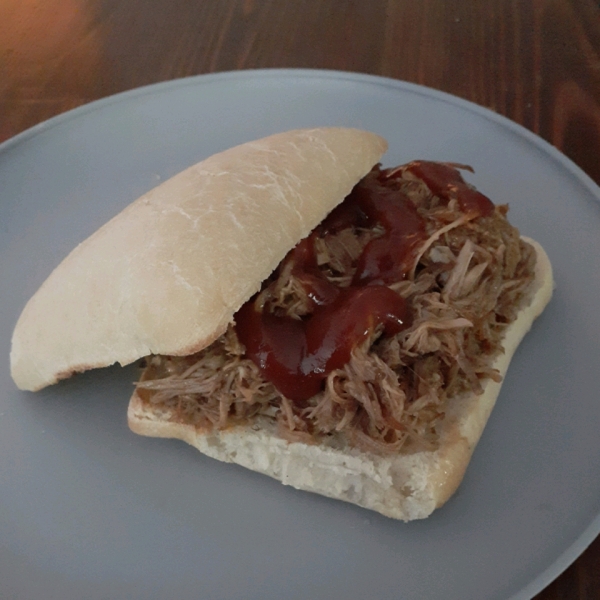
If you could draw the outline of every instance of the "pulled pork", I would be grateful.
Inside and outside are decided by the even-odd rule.
[[[292,402],[263,377],[258,366],[246,356],[234,326],[204,351],[189,357],[150,356],[138,390],[143,400],[170,419],[204,428],[224,428],[260,417],[276,424],[281,435],[290,440],[341,446],[349,442],[358,447],[379,453],[435,449],[438,438],[437,430],[452,399],[466,392],[482,394],[485,379],[500,380],[500,374],[490,366],[501,351],[504,331],[528,301],[535,263],[535,250],[520,239],[519,232],[506,221],[507,206],[497,206],[485,217],[465,209],[453,194],[443,195],[435,186],[416,175],[410,164],[393,170],[374,169],[369,175],[387,188],[402,193],[413,203],[425,226],[425,236],[405,277],[386,284],[405,299],[412,313],[412,325],[393,335],[383,335],[380,326],[354,349],[347,364],[328,373],[321,391],[305,402]],[[355,224],[312,237],[321,276],[342,289],[352,285],[357,263],[368,242],[384,235],[381,223]],[[292,252],[264,286],[255,303],[270,313],[302,320],[310,316],[315,306],[297,275]]]

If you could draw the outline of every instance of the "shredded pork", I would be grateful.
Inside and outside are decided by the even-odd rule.
[[[408,277],[390,285],[411,307],[414,323],[407,329],[389,337],[377,330],[353,352],[348,364],[328,374],[322,391],[305,403],[295,403],[280,394],[271,382],[266,381],[253,361],[248,359],[232,325],[220,339],[198,354],[187,357],[150,356],[138,390],[143,400],[174,420],[192,424],[200,428],[225,428],[237,423],[250,423],[259,416],[276,424],[281,435],[290,440],[337,445],[349,442],[359,447],[381,453],[436,447],[437,431],[449,402],[463,392],[481,393],[485,379],[500,380],[500,375],[490,365],[501,350],[503,333],[529,298],[528,290],[533,279],[535,250],[519,238],[519,232],[506,220],[507,206],[496,206],[493,216],[472,218],[460,211],[456,201],[443,202],[409,171],[401,168],[388,172],[391,185],[408,196],[426,222],[428,239],[422,244]],[[350,285],[359,255],[369,241],[382,235],[380,226],[368,228],[348,227],[315,240],[319,268],[329,281],[342,288]],[[258,300],[264,310],[301,319],[310,314],[313,305],[301,283],[295,279],[292,260],[284,261]]]

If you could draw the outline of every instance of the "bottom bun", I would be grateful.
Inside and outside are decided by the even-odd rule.
[[[434,451],[419,451],[414,453],[383,456],[349,447],[342,449],[285,440],[278,436],[272,424],[258,421],[253,424],[209,431],[199,430],[192,426],[168,420],[170,415],[149,408],[135,392],[128,407],[128,423],[133,432],[147,436],[182,439],[204,454],[222,461],[235,463],[274,478],[295,488],[350,502],[390,517],[407,521],[427,517],[451,497],[461,482],[474,449],[484,429],[502,385],[487,379],[481,395],[470,394],[451,400],[440,430],[439,447]],[[504,353],[498,356],[493,366],[504,377],[514,352],[536,318],[549,302],[553,287],[552,269],[547,255],[537,242],[524,238],[535,248],[537,255],[534,289],[531,301],[508,328],[503,342]]]

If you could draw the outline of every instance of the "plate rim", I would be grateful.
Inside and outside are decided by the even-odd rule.
[[[263,77],[280,79],[284,78],[309,79],[345,80],[368,85],[374,85],[404,91],[434,99],[475,113],[479,116],[509,129],[527,141],[545,152],[578,179],[587,189],[596,201],[600,202],[600,186],[582,169],[556,147],[539,135],[507,117],[489,108],[442,90],[400,79],[360,72],[313,68],[259,68],[253,69],[231,70],[200,74],[166,80],[137,87],[103,97],[58,114],[34,125],[0,143],[0,154],[37,135],[62,124],[63,122],[81,117],[86,114],[132,98],[183,87],[203,85],[230,79],[254,79]]]

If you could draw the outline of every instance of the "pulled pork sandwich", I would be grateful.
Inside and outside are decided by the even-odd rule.
[[[19,388],[35,390],[84,369],[144,359],[144,369],[128,407],[128,423],[135,433],[186,440],[205,454],[273,476],[286,484],[351,502],[406,521],[426,517],[456,491],[492,409],[514,350],[551,297],[553,271],[540,244],[524,238],[507,220],[507,206],[497,206],[462,179],[463,165],[417,161],[387,170],[378,165],[387,143],[373,133],[343,128],[290,131],[233,148],[197,164],[141,197],[72,252],[29,301],[15,329],[11,357],[12,375]]]

